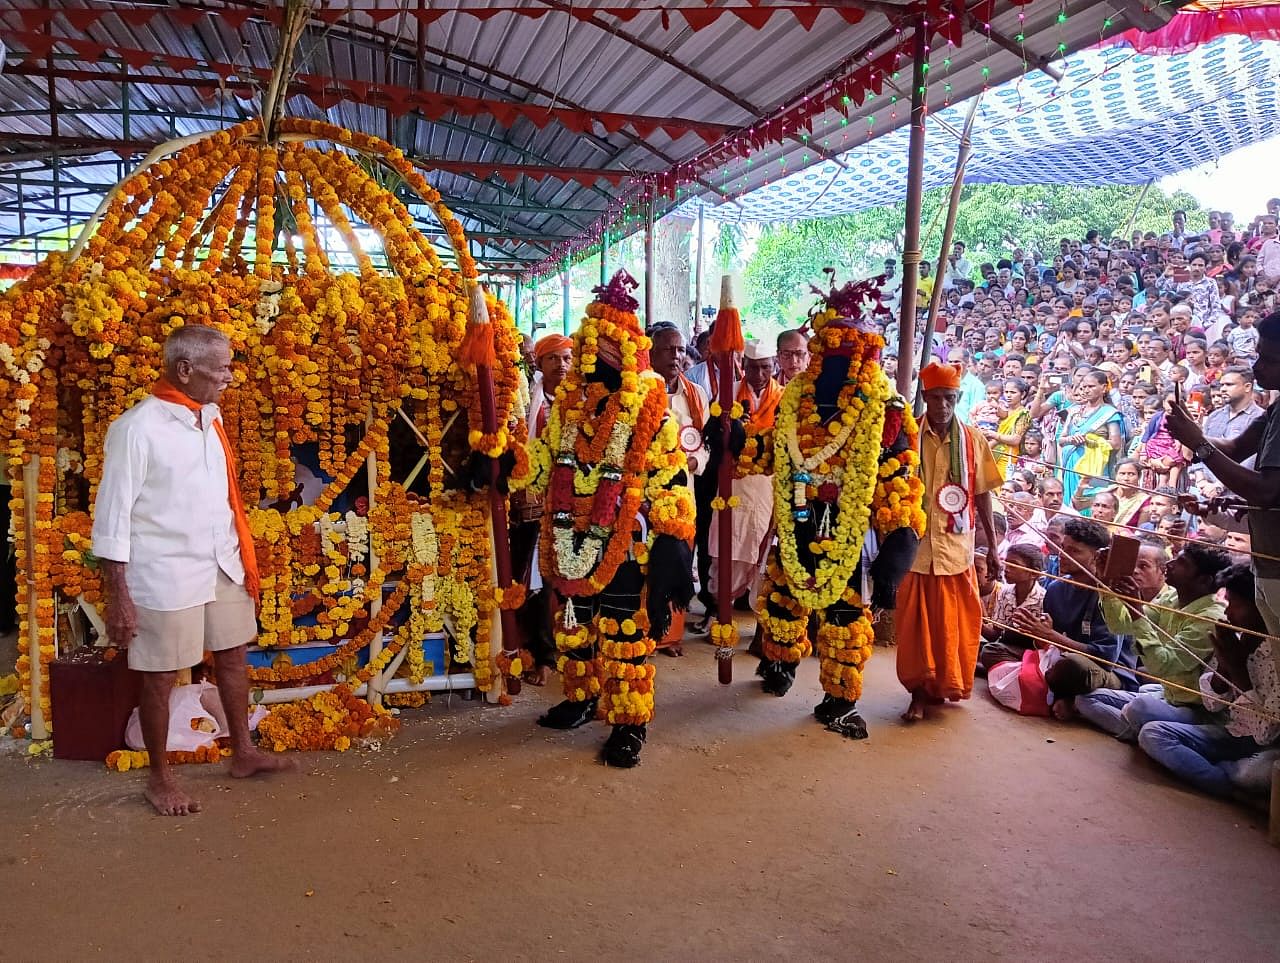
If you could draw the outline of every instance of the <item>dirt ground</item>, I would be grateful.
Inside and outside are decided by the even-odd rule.
[[[202,798],[206,812],[183,820],[154,817],[140,799],[140,774],[113,774],[94,764],[0,757],[0,862],[7,884],[1,928],[5,959],[346,959],[396,955],[433,959],[908,959],[1275,960],[1280,936],[1280,851],[1267,845],[1262,816],[1175,786],[1135,751],[1084,728],[1016,717],[996,707],[984,694],[911,728],[897,721],[905,699],[894,678],[892,650],[876,650],[863,703],[872,738],[854,743],[822,730],[808,714],[819,696],[816,660],[802,666],[798,684],[784,700],[761,694],[743,655],[732,687],[717,686],[711,647],[694,642],[683,660],[660,659],[657,721],[639,769],[608,771],[595,758],[603,727],[553,734],[532,723],[554,694],[530,689],[508,710],[454,698],[406,714],[405,729],[379,753],[307,754],[297,775],[259,782],[233,782],[219,766],[188,766],[181,774]]]

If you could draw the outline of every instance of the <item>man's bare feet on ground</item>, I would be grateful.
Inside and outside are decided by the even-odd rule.
[[[198,813],[202,810],[198,801],[188,795],[171,780],[166,779],[162,781],[149,780],[144,795],[159,815],[176,816]]]
[[[545,665],[540,665],[523,674],[523,681],[529,685],[541,687],[546,685],[550,677],[550,667]]]
[[[902,719],[909,723],[922,720],[926,717],[926,707],[928,700],[923,694],[912,694],[911,701],[907,709],[902,715]]]
[[[233,755],[229,774],[235,778],[247,778],[255,775],[297,770],[297,763],[292,759],[269,753],[255,748]]]
[[[683,646],[679,643],[672,643],[672,644],[658,649],[657,651],[666,656],[671,657],[680,657],[684,656]]]

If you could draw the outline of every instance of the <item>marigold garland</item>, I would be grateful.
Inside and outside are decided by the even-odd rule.
[[[380,472],[366,538],[346,514],[344,538],[308,548],[312,526],[328,524],[333,503],[362,470],[370,453],[386,465],[388,424],[405,405],[428,440],[431,510],[446,490],[444,423],[460,414],[465,436],[481,428],[476,380],[453,362],[468,324],[467,290],[477,277],[461,226],[417,170],[395,149],[379,139],[315,121],[285,119],[279,126],[286,142],[264,145],[256,120],[214,133],[128,177],[112,197],[77,260],[54,254],[0,298],[0,431],[9,459],[16,519],[30,498],[37,500],[35,540],[28,545],[23,524],[15,526],[23,639],[32,618],[38,626],[38,659],[44,667],[56,657],[55,616],[59,597],[101,602],[101,585],[88,544],[88,514],[101,472],[102,441],[112,420],[147,394],[160,369],[160,345],[173,328],[188,322],[214,326],[229,335],[235,352],[234,381],[222,400],[223,417],[239,463],[264,584],[261,643],[276,645],[343,639],[358,631],[387,578],[407,559],[401,517],[378,509],[404,497],[400,487]],[[460,642],[482,688],[491,685],[488,539],[477,538],[484,511],[454,512],[474,561],[460,570],[451,591],[457,609],[475,611],[472,631]],[[523,447],[517,336],[505,305],[486,295],[497,361],[494,375],[500,432],[478,440],[490,455]],[[453,244],[459,270],[447,270],[403,203],[379,185],[373,165],[391,170],[430,206]],[[285,498],[294,486],[293,445],[316,443],[322,470],[333,479],[315,506],[283,512],[253,506]],[[355,272],[345,271],[324,252],[312,203],[342,237],[355,260]],[[31,652],[23,650],[17,668],[24,693],[50,718],[47,669],[41,670],[42,691],[32,694]],[[294,593],[319,598],[316,627],[294,626]],[[368,224],[381,239],[383,262],[376,264],[360,245],[355,223]],[[276,208],[291,216],[300,245],[287,236],[283,252],[273,247]],[[344,644],[342,659],[290,671],[288,682],[330,670],[350,657]],[[23,468],[40,456],[37,490],[24,492]],[[82,473],[90,491],[84,504],[68,478]],[[367,565],[365,544],[380,548],[377,568]],[[26,557],[33,556],[35,585],[25,584]],[[355,153],[374,160],[368,167],[355,162]],[[325,151],[302,139],[333,144]],[[59,400],[74,401],[59,417]],[[28,590],[39,600],[28,612]]]

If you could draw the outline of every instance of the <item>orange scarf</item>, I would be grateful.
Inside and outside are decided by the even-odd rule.
[[[223,448],[226,464],[229,502],[239,543],[239,550],[245,573],[244,586],[249,595],[256,601],[260,598],[260,583],[252,533],[249,525],[236,474],[233,453],[221,419],[214,418],[213,424]],[[204,407],[162,376],[153,387],[153,395],[163,401],[179,405],[199,415]]]
[[[757,433],[774,428],[776,415],[783,393],[783,388],[773,377],[758,400],[745,380],[740,384],[736,400],[740,402],[751,404],[752,410],[745,427],[748,433]]]
[[[689,409],[693,427],[700,432],[704,427],[706,414],[703,408],[701,396],[695,385],[682,373],[678,375],[679,381],[683,388]]]

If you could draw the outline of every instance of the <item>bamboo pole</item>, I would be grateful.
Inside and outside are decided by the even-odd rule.
[[[933,334],[936,328],[943,288],[943,278],[942,269],[952,245],[956,218],[964,181],[964,170],[972,149],[971,132],[982,94],[978,93],[971,101],[962,131],[941,242],[934,285],[930,300],[929,311],[924,330],[919,366],[923,368],[930,353]],[[922,411],[922,393],[917,386],[915,411]],[[902,358],[900,354],[898,363],[901,370]]]
[[[376,452],[371,450],[366,460],[366,466],[368,490],[368,513],[372,514],[375,504],[378,474],[378,466]],[[374,635],[369,644],[369,658],[372,662],[381,652],[383,645],[383,633],[379,632]],[[378,560],[373,538],[370,538],[368,548],[368,570],[373,573],[378,567]],[[369,603],[370,618],[375,618],[379,613],[382,606],[382,594],[380,590]],[[381,705],[381,692],[371,685],[366,696],[371,705]],[[374,417],[372,405],[368,406],[366,418],[366,434],[373,430]],[[414,644],[412,640],[407,644]]]
[[[914,23],[910,137],[909,141],[906,206],[904,230],[903,275],[898,357],[897,390],[904,398],[911,395],[913,380],[914,337],[920,260],[920,220],[922,207],[926,104],[925,100],[926,32],[922,16],[917,16]]]
[[[567,267],[561,274],[562,298],[562,332],[563,336],[569,336],[572,326],[570,273]]]
[[[651,196],[646,205],[645,217],[644,248],[645,279],[644,288],[644,327],[647,328],[654,323],[654,216],[655,202]]]
[[[30,664],[31,686],[29,712],[31,740],[38,741],[49,738],[50,732],[41,701],[44,667],[40,660],[37,580],[35,569],[36,547],[38,543],[37,520],[41,455],[33,454],[23,469],[23,489],[25,546],[25,574],[27,593],[27,642]]]
[[[505,596],[513,583],[513,571],[506,497],[498,488],[499,468],[498,459],[490,459],[490,482],[488,492],[493,551],[493,565],[497,583]],[[487,364],[476,364],[477,391],[481,409],[482,429],[486,434],[497,432],[498,424],[493,371]],[[502,652],[518,651],[519,633],[514,610],[504,606],[500,609],[501,641]],[[472,282],[469,325],[492,324],[483,291],[478,282]],[[518,677],[506,677],[507,692],[518,694],[522,688]]]
[[[1133,210],[1127,223],[1123,236],[1126,240],[1130,237],[1133,225],[1148,192],[1154,182],[1154,178],[1150,178],[1144,185],[1137,199]]]
[[[699,206],[698,217],[695,268],[695,304],[691,330],[691,337],[696,337],[700,332],[700,327],[702,304],[704,252],[705,228],[705,207]]]
[[[719,369],[718,400],[721,410],[721,446],[717,485],[719,497],[724,503],[718,514],[718,557],[713,561],[719,571],[716,597],[717,611],[716,621],[721,625],[733,625],[733,601],[730,574],[733,538],[733,513],[730,501],[732,496],[736,461],[730,451],[731,425],[731,409],[735,401],[734,380],[735,358],[732,350],[717,352],[717,364]],[[725,686],[731,684],[733,675],[732,647],[722,646],[717,649],[718,681]],[[720,310],[722,315],[735,309],[732,276],[725,274],[721,280]]]

